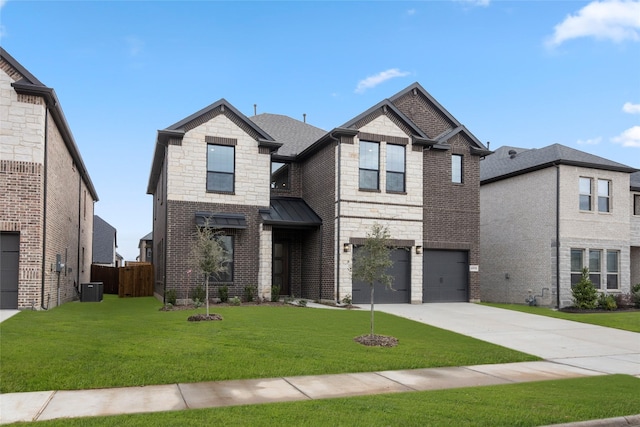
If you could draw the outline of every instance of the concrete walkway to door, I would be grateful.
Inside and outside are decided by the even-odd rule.
[[[546,360],[575,367],[583,368],[609,374],[620,373],[640,377],[640,334],[632,332],[542,316],[470,303],[428,303],[426,304],[375,304],[375,310],[403,317],[540,357]],[[363,310],[370,310],[370,305],[358,305]]]

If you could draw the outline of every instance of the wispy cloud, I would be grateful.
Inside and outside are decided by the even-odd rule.
[[[623,132],[618,136],[611,139],[612,142],[622,145],[624,147],[633,147],[640,148],[640,126],[633,126]]]
[[[574,15],[569,15],[560,23],[554,27],[554,33],[546,42],[547,46],[553,48],[568,40],[584,37],[593,37],[597,39],[609,40],[619,43],[625,40],[640,41],[640,1],[630,0],[610,0],[608,1],[593,1],[581,9]]]
[[[416,13],[416,9],[410,9],[406,11],[406,14],[410,16],[415,15]]]
[[[453,0],[459,3],[461,3],[472,6],[486,7],[490,5],[490,0]]]
[[[375,87],[384,82],[393,78],[402,77],[409,75],[411,73],[401,71],[397,68],[394,68],[384,71],[372,76],[370,76],[358,82],[355,93],[362,93],[371,88]]]
[[[622,110],[623,112],[631,114],[640,114],[640,104],[632,104],[631,102],[627,102],[623,105]]]
[[[596,145],[598,144],[602,141],[602,137],[597,137],[595,138],[583,140],[578,140],[577,143],[579,145]]]
[[[7,0],[0,0],[0,10],[7,2]]]
[[[143,40],[135,36],[129,36],[124,39],[128,49],[128,52],[131,57],[135,57],[139,55],[142,51],[144,49],[145,43]]]

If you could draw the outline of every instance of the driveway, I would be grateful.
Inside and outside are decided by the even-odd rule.
[[[525,313],[470,303],[435,303],[431,304],[376,304],[375,310],[403,317],[540,357],[547,360],[571,366],[593,370],[607,374],[622,373],[640,377],[640,334],[621,330]],[[362,310],[369,310],[371,306],[359,304]]]

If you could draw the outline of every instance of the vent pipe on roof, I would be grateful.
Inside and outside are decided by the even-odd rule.
[[[515,158],[517,154],[517,151],[512,149],[511,151],[510,149],[508,153],[511,159]]]
[[[254,104],[254,115],[257,115],[257,104]]]
[[[487,149],[490,150],[490,141],[487,141]]]
[[[306,113],[303,113],[303,122],[306,123]]]

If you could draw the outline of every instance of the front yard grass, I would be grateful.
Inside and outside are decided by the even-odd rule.
[[[493,426],[535,426],[624,416],[636,414],[640,405],[640,379],[623,375],[607,376],[470,388],[391,394],[346,398],[218,408],[170,412],[59,420],[38,422],[39,427],[114,426],[142,427],[222,425],[227,426],[265,426],[282,425],[305,426]]]
[[[633,332],[640,332],[640,311],[605,311],[594,313],[572,313],[554,310],[550,308],[517,304],[481,303],[484,305],[528,313],[591,324],[625,330]]]
[[[187,316],[205,310],[158,311],[162,304],[153,297],[120,299],[116,296],[106,295],[101,303],[68,303],[49,311],[24,311],[0,324],[1,344],[0,361],[1,393],[49,390],[63,390],[241,379],[470,365],[539,360],[539,358],[461,335],[380,312],[376,313],[376,333],[395,336],[400,344],[393,348],[366,347],[354,342],[352,338],[369,332],[369,313],[357,310],[337,310],[276,306],[211,307],[211,312],[222,314],[224,321],[187,322]]]

